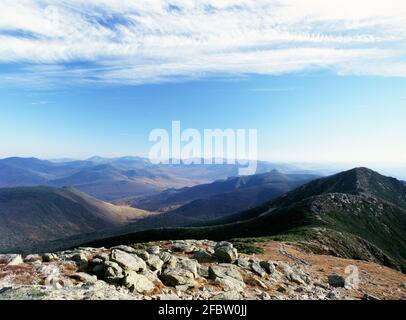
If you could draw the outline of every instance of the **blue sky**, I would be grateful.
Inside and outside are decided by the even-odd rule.
[[[105,156],[146,155],[150,146],[148,135],[153,128],[169,128],[172,120],[181,120],[183,128],[255,128],[259,130],[259,155],[261,159],[295,162],[351,163],[357,165],[376,163],[399,166],[406,163],[405,127],[406,105],[406,8],[404,1],[346,1],[327,6],[318,0],[300,1],[296,0],[278,1],[209,0],[205,1],[128,1],[120,0],[86,1],[29,1],[19,2],[4,0],[0,5],[3,15],[0,24],[0,157],[15,155],[48,158],[67,157],[84,158],[96,154]]]

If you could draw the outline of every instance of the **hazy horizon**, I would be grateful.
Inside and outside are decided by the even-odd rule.
[[[85,158],[98,153],[107,157],[129,154],[147,156],[151,144],[148,140],[149,133],[156,128],[169,129],[172,121],[180,120],[184,129],[258,129],[258,158],[266,161],[341,164],[348,166],[391,166],[401,167],[406,165],[406,145],[402,142],[406,136],[406,97],[405,32],[406,4],[401,1],[347,1],[329,4],[328,11],[320,1],[310,0],[304,5],[298,0],[276,1],[203,1],[198,3],[159,1],[152,3],[105,0],[84,5],[78,1],[55,2],[30,0],[22,6],[13,1],[3,1],[0,5],[4,18],[0,23],[0,123],[0,156],[35,156],[41,158],[73,157]]]

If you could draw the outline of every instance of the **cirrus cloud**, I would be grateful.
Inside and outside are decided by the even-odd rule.
[[[309,0],[150,0],[90,0],[86,1],[74,0],[2,0],[0,4],[0,63],[12,67],[0,72],[0,82],[11,82],[26,84],[43,84],[63,81],[137,84],[195,78],[221,74],[231,76],[254,73],[275,75],[313,70],[330,70],[340,74],[357,74],[406,77],[406,3],[402,0],[345,0],[339,1]]]

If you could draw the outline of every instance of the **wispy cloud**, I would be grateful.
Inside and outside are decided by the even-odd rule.
[[[142,1],[118,0],[1,0],[0,5],[0,63],[22,65],[18,70],[0,73],[0,83],[12,81],[23,84],[41,83],[41,85],[63,82],[92,82],[137,84],[195,78],[214,75],[277,74],[325,69],[341,74],[360,74],[406,77],[406,2],[402,0],[344,0],[340,1],[304,0],[146,0]]]

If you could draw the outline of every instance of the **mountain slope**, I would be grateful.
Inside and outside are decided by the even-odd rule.
[[[230,178],[223,181],[217,181],[210,184],[205,184],[178,190],[168,190],[158,194],[128,201],[132,206],[151,211],[166,212],[166,216],[172,215],[181,216],[186,218],[205,221],[233,214],[257,205],[281,195],[317,177],[309,174],[285,174],[273,169],[273,171],[267,173],[249,176]]]
[[[295,238],[301,240],[306,247],[345,257],[375,261],[388,266],[406,271],[406,187],[398,180],[386,177],[366,168],[358,168],[329,177],[313,181],[274,200],[266,203],[258,207],[213,223],[209,226],[196,228],[165,229],[145,231],[140,233],[131,233],[102,241],[96,244],[102,244],[151,240],[155,238],[160,239],[198,238],[225,239],[240,237],[257,237],[293,234]],[[301,236],[311,234],[310,240]]]
[[[15,246],[24,245],[34,242],[47,241],[71,236],[77,234],[89,233],[98,230],[117,227],[138,219],[148,216],[147,212],[132,208],[115,206],[95,199],[74,189],[55,189],[47,187],[26,187],[22,188],[12,188],[0,189],[0,249]]]

